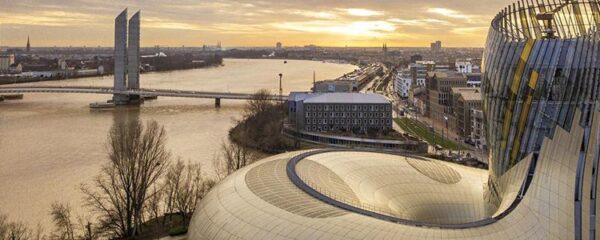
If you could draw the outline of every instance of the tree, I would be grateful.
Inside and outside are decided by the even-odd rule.
[[[146,211],[147,213],[150,217],[150,219],[159,219],[157,218],[161,216],[161,207],[162,201],[161,201],[164,195],[163,190],[163,188],[159,188],[155,185],[153,187],[151,196],[148,200],[147,206],[146,207]]]
[[[218,161],[213,160],[213,164],[217,172],[217,176],[226,176],[254,162],[257,158],[256,154],[249,148],[237,143],[233,142],[227,143],[223,142],[221,147],[222,151],[222,157]]]
[[[7,238],[5,239],[14,240],[28,240],[32,238],[32,234],[31,230],[26,227],[24,223],[18,222],[13,222],[8,225],[8,231]]]
[[[9,227],[9,223],[6,215],[0,214],[0,238],[1,240],[8,239]]]
[[[107,147],[109,162],[102,167],[101,172],[94,180],[95,190],[82,184],[81,189],[85,197],[86,204],[98,213],[98,230],[102,233],[111,237],[119,237],[126,238],[134,236],[140,233],[143,220],[143,215],[146,203],[152,194],[149,190],[160,178],[168,167],[170,159],[170,153],[166,148],[166,131],[154,121],[148,122],[145,127],[138,121],[128,121],[126,122],[118,122],[113,125],[109,133]]]
[[[24,224],[20,222],[12,222],[8,221],[8,217],[4,214],[0,214],[0,240],[27,240],[34,239],[32,231]],[[37,233],[35,237],[39,236],[43,238],[41,233]],[[41,238],[35,238],[36,240]]]
[[[187,225],[198,203],[216,182],[210,179],[205,179],[202,173],[202,168],[200,163],[192,163],[184,164],[180,158],[175,164],[170,167],[166,174],[165,187],[166,198],[165,200],[167,207],[171,212],[176,211],[182,218],[183,225]]]
[[[64,204],[56,202],[51,204],[51,213],[52,219],[56,227],[55,233],[51,237],[55,239],[74,240],[75,238],[74,227],[71,218],[71,208],[68,204]]]
[[[274,105],[275,105],[274,101],[269,98],[273,97],[268,89],[261,89],[254,93],[252,98],[246,102],[245,111],[246,118],[250,117],[251,116],[255,116],[260,113],[266,111]]]

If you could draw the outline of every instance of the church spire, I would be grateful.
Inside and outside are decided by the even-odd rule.
[[[30,40],[29,35],[28,35],[26,47],[26,52],[30,52]]]

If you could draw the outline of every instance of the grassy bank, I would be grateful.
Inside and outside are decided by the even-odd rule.
[[[468,148],[464,145],[443,137],[443,136],[437,133],[433,133],[426,125],[420,122],[413,119],[405,118],[395,118],[394,120],[404,131],[431,144],[438,145],[446,149],[453,150],[467,150]]]

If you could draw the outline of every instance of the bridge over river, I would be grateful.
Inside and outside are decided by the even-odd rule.
[[[67,93],[90,94],[104,94],[111,95],[118,94],[130,96],[157,97],[159,96],[166,97],[201,98],[210,98],[215,99],[215,106],[220,107],[220,99],[243,100],[247,100],[255,98],[253,94],[245,93],[217,92],[196,91],[168,89],[155,89],[145,88],[122,90],[123,91],[116,90],[112,87],[73,86],[12,86],[8,87],[0,87],[0,94],[31,93]],[[285,101],[287,96],[270,95],[267,99],[277,101]]]

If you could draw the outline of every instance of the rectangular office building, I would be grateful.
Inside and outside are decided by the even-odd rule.
[[[392,129],[392,109],[391,102],[383,96],[378,94],[350,93],[306,93],[292,92],[289,98],[289,123],[296,124],[296,128],[306,131],[351,131],[355,133],[365,133],[369,131],[377,131],[386,132]]]

